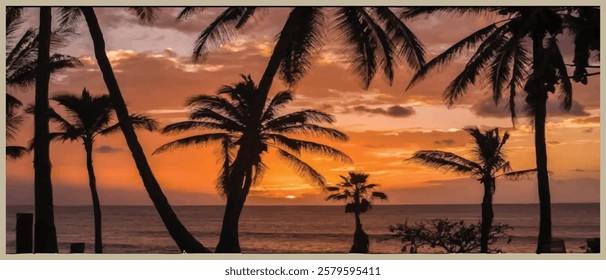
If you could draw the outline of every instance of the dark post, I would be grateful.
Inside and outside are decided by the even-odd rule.
[[[85,243],[71,243],[70,252],[71,253],[84,253],[85,247]]]
[[[16,213],[16,253],[33,253],[33,213]]]

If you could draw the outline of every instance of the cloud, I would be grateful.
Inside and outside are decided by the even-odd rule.
[[[440,145],[444,145],[448,146],[452,145],[456,143],[455,140],[451,139],[444,139],[442,140],[438,140],[434,141],[434,143]]]
[[[510,118],[511,114],[506,102],[501,102],[496,106],[492,98],[484,98],[471,106],[469,110],[478,116],[483,117]],[[577,101],[573,101],[571,109],[567,112],[560,108],[560,102],[556,99],[551,98],[547,102],[547,112],[548,116],[589,116],[590,114],[586,111],[584,106]],[[522,116],[526,115],[524,109],[524,100],[517,100],[516,113],[517,111],[518,116]]]
[[[357,106],[353,107],[353,111],[360,113],[380,114],[392,117],[408,117],[414,115],[415,113],[414,109],[410,106],[404,107],[399,105],[395,105],[391,106],[386,109],[380,107],[372,108],[362,105]]]
[[[96,152],[103,153],[118,153],[123,151],[123,149],[121,148],[116,148],[108,145],[104,145],[95,149]]]
[[[572,120],[572,123],[581,124],[587,124],[596,123],[600,123],[600,117],[598,116],[594,117],[582,118],[577,118]]]

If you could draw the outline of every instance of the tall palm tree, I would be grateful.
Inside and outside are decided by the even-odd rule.
[[[416,37],[392,10],[386,7],[340,7],[332,9],[317,7],[293,7],[290,12],[286,21],[280,32],[264,73],[259,82],[257,100],[251,111],[254,119],[260,120],[272,83],[277,73],[288,86],[296,84],[309,69],[311,64],[311,58],[319,49],[322,44],[322,34],[325,23],[325,14],[333,11],[336,23],[336,31],[340,33],[350,50],[349,62],[353,69],[361,78],[364,88],[368,88],[379,67],[391,82],[394,75],[394,69],[399,59],[404,59],[412,68],[417,68],[424,64],[423,47]],[[193,54],[194,59],[204,59],[211,50],[233,38],[234,33],[246,25],[254,15],[265,8],[253,7],[230,7],[225,10],[201,32],[195,43]],[[242,145],[236,156],[236,162],[243,162],[242,166],[254,165],[249,155],[256,154],[252,146]],[[229,175],[231,184],[236,188],[242,188],[246,180],[244,170],[233,170]],[[187,7],[178,15],[178,20],[182,20],[193,14],[204,10],[198,7]],[[234,245],[229,251],[240,251]]]
[[[360,218],[361,214],[370,211],[372,207],[372,203],[375,198],[383,200],[387,200],[387,196],[384,192],[373,191],[378,184],[371,184],[367,182],[369,175],[368,173],[350,171],[347,177],[340,176],[343,181],[336,186],[331,186],[324,188],[331,193],[325,200],[329,200],[346,201],[345,213],[353,213],[355,217],[355,228],[353,245],[350,250],[351,253],[367,253],[369,250],[369,243],[368,236],[363,230]]]
[[[179,220],[168,201],[152,171],[142,147],[139,142],[132,123],[129,118],[129,114],[121,91],[105,50],[105,41],[93,7],[60,7],[61,19],[61,24],[68,26],[78,24],[84,17],[93,42],[95,56],[113,104],[120,127],[130,150],[146,190],[166,228],[181,252],[194,253],[205,253],[210,251],[197,240]],[[134,11],[141,20],[148,22],[153,22],[157,8],[136,7],[138,8],[129,8]]]
[[[34,148],[34,167],[35,215],[34,252],[50,253],[57,252],[56,232],[54,222],[50,160],[49,156],[48,117],[44,108],[48,108],[48,85],[50,74],[56,70],[81,65],[77,59],[66,55],[57,54],[49,55],[52,49],[61,45],[68,34],[73,32],[69,29],[51,30],[51,16],[49,8],[40,8],[40,15],[39,30],[30,28],[20,37],[16,37],[16,33],[23,22],[22,17],[23,7],[6,7],[7,46],[6,55],[6,83],[8,87],[26,87],[36,84],[35,99],[37,111],[34,120],[35,125]],[[7,105],[12,104],[11,110],[7,110],[7,121],[11,113],[13,125],[18,124],[21,119],[15,111],[21,102],[13,96],[7,93]],[[22,147],[7,147],[7,156],[21,156],[26,152]]]
[[[23,105],[18,99],[8,93],[6,96],[6,141],[14,139],[18,129],[18,126],[23,122],[23,116],[16,111]],[[20,146],[10,146],[6,145],[6,154],[7,158],[16,159],[21,157],[27,153],[27,148]]]
[[[589,74],[585,70],[590,55],[583,55],[596,48],[595,39],[590,39],[596,32],[583,32],[596,27],[595,13],[599,13],[599,8],[588,7],[591,12],[575,12],[578,16],[571,15],[570,8],[536,7],[422,7],[409,9],[403,13],[403,19],[442,11],[463,14],[472,12],[483,13],[494,13],[501,15],[503,19],[490,24],[459,41],[424,65],[414,76],[408,87],[409,88],[427,76],[430,71],[441,65],[445,65],[466,49],[476,49],[460,74],[449,85],[443,94],[448,105],[452,105],[465,93],[468,86],[475,83],[477,77],[485,75],[492,88],[493,98],[496,104],[502,99],[503,91],[509,89],[508,105],[511,112],[512,120],[516,117],[515,98],[518,93],[527,92],[526,107],[534,122],[535,140],[535,150],[540,208],[540,222],[537,253],[549,252],[552,236],[551,209],[547,162],[547,152],[545,136],[546,104],[549,92],[553,93],[558,92],[563,110],[570,110],[572,103],[572,86],[564,60],[555,37],[567,28],[574,32],[576,46],[574,63],[575,69],[574,80],[584,82]],[[573,23],[572,18],[583,20],[591,17],[592,25]]]
[[[93,96],[84,88],[80,97],[75,95],[67,94],[52,97],[53,100],[63,107],[69,113],[69,117],[65,118],[52,109],[51,114],[51,119],[60,125],[61,132],[51,133],[51,140],[72,141],[82,141],[86,152],[86,162],[93,205],[94,219],[95,245],[95,253],[103,253],[102,236],[102,217],[99,197],[97,192],[96,179],[93,166],[93,147],[96,136],[105,135],[119,131],[119,123],[111,124],[113,117],[113,107],[109,95]],[[131,115],[130,121],[135,128],[142,128],[152,131],[156,129],[157,125],[156,121],[143,115]]]
[[[431,167],[461,174],[469,175],[473,178],[477,179],[484,187],[484,193],[482,202],[481,243],[481,253],[489,253],[488,245],[490,230],[492,226],[494,215],[492,203],[496,187],[495,178],[502,177],[511,180],[515,180],[535,174],[537,169],[531,169],[519,171],[511,171],[511,167],[504,154],[503,148],[510,135],[506,132],[501,139],[497,128],[482,133],[478,128],[466,128],[465,130],[475,139],[475,147],[471,150],[476,158],[476,162],[450,152],[435,150],[423,150],[415,152],[409,160]]]
[[[225,213],[220,238],[215,252],[240,252],[238,233],[238,226],[240,215],[250,189],[254,183],[259,183],[265,167],[261,157],[270,147],[276,150],[279,157],[289,163],[299,175],[309,178],[316,184],[324,186],[325,180],[322,175],[298,157],[302,150],[328,156],[341,161],[350,162],[350,158],[340,151],[329,146],[313,142],[291,138],[288,134],[299,134],[317,137],[326,137],[343,142],[349,138],[343,133],[335,129],[320,126],[321,123],[334,123],[334,116],[315,110],[303,110],[281,115],[280,111],[293,99],[291,91],[281,91],[265,104],[260,118],[254,118],[255,102],[259,102],[259,89],[250,76],[243,76],[243,81],[235,84],[221,87],[216,96],[200,95],[190,98],[187,104],[193,108],[189,120],[168,125],[161,132],[171,133],[195,130],[199,129],[212,132],[185,137],[162,145],[154,153],[164,152],[176,148],[218,142],[222,144],[224,163],[217,183],[220,190],[227,198]],[[243,185],[232,184],[230,174],[243,172],[237,176],[242,176],[246,179]],[[242,150],[254,151],[245,157],[241,155]],[[231,156],[238,147],[238,157]]]

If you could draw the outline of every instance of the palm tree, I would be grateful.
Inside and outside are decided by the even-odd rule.
[[[526,177],[532,174],[536,173],[537,169],[531,169],[519,171],[511,171],[511,167],[504,154],[503,148],[510,135],[506,132],[501,139],[497,128],[482,133],[478,128],[466,128],[465,130],[475,139],[475,146],[471,151],[477,159],[473,161],[450,152],[435,150],[423,150],[415,152],[409,160],[431,167],[461,174],[469,175],[473,178],[477,179],[484,187],[484,193],[482,202],[481,253],[489,253],[488,247],[490,231],[494,216],[492,203],[496,187],[495,178],[500,177],[511,180],[515,180]]]
[[[93,96],[84,88],[80,97],[75,95],[67,94],[55,96],[51,98],[64,108],[69,114],[70,118],[64,118],[53,110],[51,112],[51,119],[59,124],[61,131],[57,132],[51,133],[51,140],[74,141],[82,141],[86,152],[86,162],[92,198],[94,214],[95,253],[103,253],[102,236],[102,223],[100,202],[98,196],[92,156],[94,141],[97,136],[110,134],[119,130],[119,123],[111,124],[112,119],[113,107],[109,95]],[[152,131],[156,129],[157,125],[156,121],[148,117],[141,115],[131,115],[130,121],[135,128],[142,128]]]
[[[7,141],[14,139],[19,126],[23,120],[23,116],[16,111],[23,105],[18,99],[11,95],[7,93],[6,106],[6,137]],[[10,146],[6,145],[6,154],[7,158],[16,159],[21,157],[27,153],[27,148],[20,146]]]
[[[61,25],[69,26],[77,24],[84,18],[93,41],[95,56],[110,96],[121,129],[134,160],[146,190],[166,228],[181,252],[194,253],[205,253],[210,251],[199,242],[187,229],[178,218],[168,201],[152,171],[142,147],[139,142],[132,123],[121,91],[105,50],[105,41],[95,13],[93,7],[60,7],[61,19]],[[137,7],[132,9],[142,21],[151,22],[155,19],[156,8]]]
[[[51,16],[49,8],[40,8],[40,15],[39,30],[29,29],[16,41],[15,33],[23,22],[21,16],[23,7],[6,7],[7,42],[6,63],[6,84],[10,87],[26,87],[36,83],[35,99],[37,111],[34,120],[35,125],[34,148],[34,166],[35,216],[34,251],[48,253],[57,252],[56,232],[54,222],[51,175],[51,168],[49,155],[48,116],[45,111],[48,106],[48,85],[50,74],[56,70],[76,66],[80,64],[78,60],[69,56],[58,54],[50,55],[50,51],[55,47],[60,46],[67,34],[71,33],[71,29],[62,29],[51,31]],[[21,156],[25,152],[22,147],[14,147],[7,151],[8,156]],[[14,105],[22,103],[13,96],[7,93],[7,105],[9,101]],[[18,124],[20,119],[18,115],[12,115],[14,124]],[[6,112],[14,114],[16,107],[12,106],[12,112]]]
[[[286,135],[295,134],[328,138],[345,142],[349,138],[338,130],[321,126],[321,123],[334,123],[334,116],[315,110],[302,110],[287,114],[278,114],[293,98],[289,90],[278,93],[266,104],[260,117],[254,118],[255,102],[258,102],[259,89],[250,76],[243,76],[244,81],[220,88],[216,96],[200,95],[190,98],[186,105],[193,107],[189,120],[168,125],[161,132],[172,133],[199,129],[209,132],[175,140],[161,146],[154,153],[164,152],[175,148],[206,144],[212,142],[221,142],[224,163],[217,183],[218,187],[227,199],[220,239],[215,252],[240,252],[238,233],[239,218],[247,196],[252,185],[261,181],[261,177],[266,167],[262,160],[262,156],[270,147],[276,150],[279,157],[289,163],[299,175],[307,177],[316,184],[324,186],[325,180],[322,175],[298,157],[303,150],[328,156],[341,161],[350,162],[350,158],[342,152],[327,145],[292,138]],[[232,175],[238,172],[243,172],[236,175],[246,178],[244,184],[234,184]],[[236,157],[232,158],[235,148],[239,148]],[[255,151],[245,156],[242,151]]]
[[[277,73],[288,86],[295,85],[309,69],[312,55],[316,53],[322,44],[322,28],[325,24],[325,14],[329,11],[334,11],[337,29],[351,51],[349,61],[352,68],[361,78],[364,88],[368,88],[378,69],[380,67],[391,83],[398,60],[403,58],[412,68],[417,68],[424,64],[423,47],[416,37],[392,10],[386,7],[341,7],[330,10],[320,7],[293,7],[281,31],[277,37],[277,41],[264,73],[259,82],[255,104],[251,110],[254,119],[260,120],[272,83]],[[230,7],[225,10],[206,28],[201,32],[195,43],[193,54],[194,59],[204,59],[212,49],[230,40],[233,34],[247,24],[262,7]],[[255,154],[255,150],[249,150],[250,146],[242,145],[236,156],[236,162],[243,162],[242,166],[253,166],[252,158],[247,155]],[[235,170],[229,174],[231,184],[235,184],[234,188],[242,188],[245,183],[244,170]],[[181,20],[204,9],[197,7],[187,7],[182,10],[177,19]],[[229,242],[233,245],[228,251],[239,251],[235,242]]]
[[[369,174],[358,172],[350,171],[347,177],[340,176],[343,181],[336,186],[331,186],[324,188],[331,193],[325,200],[329,200],[346,201],[345,213],[353,213],[355,217],[355,228],[353,245],[350,250],[351,253],[368,253],[369,249],[369,243],[368,236],[363,230],[360,218],[360,215],[371,210],[373,199],[387,200],[387,195],[382,192],[374,191],[374,188],[378,186],[377,184],[369,184],[367,181]]]
[[[591,39],[598,24],[595,18],[600,8],[588,7],[589,12],[579,12],[579,8],[525,7],[422,7],[409,9],[403,13],[403,19],[442,11],[463,14],[471,12],[486,13],[497,13],[504,18],[473,33],[455,44],[423,66],[414,76],[408,88],[425,78],[429,72],[438,66],[445,65],[466,49],[476,49],[463,70],[449,85],[444,92],[444,98],[449,106],[453,104],[465,93],[468,86],[475,83],[476,77],[485,74],[492,88],[493,98],[496,104],[502,99],[503,91],[509,87],[509,97],[508,104],[513,121],[516,117],[515,98],[518,93],[523,91],[527,93],[526,102],[527,111],[534,121],[535,141],[535,150],[540,208],[540,224],[537,249],[537,253],[549,252],[552,237],[550,191],[549,187],[545,133],[546,107],[549,92],[558,92],[563,110],[570,110],[572,103],[572,87],[565,63],[555,37],[567,28],[574,32],[576,49],[574,62],[575,70],[574,81],[584,82],[589,75],[586,71],[589,51],[600,47],[595,39]],[[526,45],[532,46],[530,56]]]

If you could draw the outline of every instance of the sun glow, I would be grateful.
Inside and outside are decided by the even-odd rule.
[[[288,195],[284,198],[291,199],[295,199],[298,198],[294,195]]]

